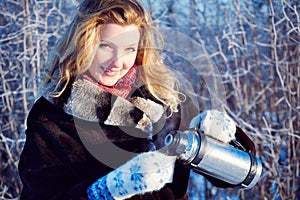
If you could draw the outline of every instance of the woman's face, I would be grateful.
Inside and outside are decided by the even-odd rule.
[[[136,59],[140,35],[138,28],[134,25],[123,26],[116,24],[106,24],[101,30],[101,36],[100,45],[96,48],[96,53],[90,66],[88,70],[93,77],[100,83],[107,86],[112,86],[121,78],[127,73],[134,64]]]

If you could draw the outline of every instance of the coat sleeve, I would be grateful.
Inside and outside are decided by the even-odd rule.
[[[47,161],[42,161],[43,157],[37,144],[41,142],[36,133],[32,132],[27,133],[28,137],[19,163],[19,171],[23,186],[21,197],[21,199],[87,199],[87,189],[97,178],[102,177],[94,169],[91,176],[86,175],[82,177],[89,177],[91,178],[82,179],[74,173],[64,164],[58,164],[60,162],[58,158],[52,155],[44,148],[43,149],[51,158],[53,162],[57,161],[57,165],[51,166],[48,165]],[[189,172],[188,170],[183,170],[180,165],[175,167],[174,183],[168,184],[160,190],[134,196],[130,198],[130,200],[147,199],[151,200],[168,199],[183,199],[181,200],[187,199],[186,190]],[[89,167],[86,162],[86,167]]]
[[[21,195],[21,199],[78,199],[86,197],[86,189],[93,180],[79,180],[77,176],[70,171],[70,169],[61,163],[58,158],[49,151],[43,148],[43,149],[48,155],[56,164],[52,166],[48,162],[42,160],[45,158],[41,150],[37,144],[37,142],[40,138],[33,133],[29,133],[27,138],[26,143],[20,158],[19,165],[19,174],[23,184],[23,187]]]
[[[74,136],[65,133],[57,123],[62,123],[65,127],[71,127],[70,118],[54,108],[51,103],[44,99],[39,99],[34,105],[29,114],[27,120],[26,141],[20,157],[18,168],[20,177],[22,181],[23,187],[21,194],[21,199],[80,199],[86,197],[86,189],[97,177],[102,175],[95,161],[91,158],[85,159],[86,154],[79,140]],[[60,122],[55,123],[52,119],[55,119]],[[72,128],[67,129],[73,132]]]
[[[26,142],[19,160],[19,174],[23,184],[21,199],[87,199],[87,188],[99,178],[104,176],[112,170],[95,159],[92,155],[88,153],[78,139],[71,133],[77,130],[72,130],[72,125],[70,117],[56,109],[44,99],[40,99],[35,104],[31,110],[27,120]],[[184,194],[186,190],[182,185],[173,185],[173,183],[167,185],[159,191],[155,191],[132,197],[131,200],[140,199],[178,199],[185,198]],[[183,189],[183,194],[175,194]],[[182,184],[182,179],[178,182]]]

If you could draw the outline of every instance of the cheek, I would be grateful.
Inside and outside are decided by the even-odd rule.
[[[93,61],[93,62],[101,65],[107,63],[111,60],[112,54],[110,52],[106,52],[104,51],[98,50],[95,55]]]
[[[136,60],[136,55],[138,54],[135,53],[133,53],[129,55],[126,57],[126,67],[130,67],[129,68],[133,66]]]

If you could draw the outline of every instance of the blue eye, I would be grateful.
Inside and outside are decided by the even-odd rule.
[[[102,48],[107,48],[111,49],[112,47],[108,44],[102,43],[98,46]]]
[[[126,51],[131,52],[135,52],[136,50],[136,48],[132,47],[128,48],[127,47]]]

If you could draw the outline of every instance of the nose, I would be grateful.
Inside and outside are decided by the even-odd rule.
[[[124,57],[121,53],[117,53],[117,51],[114,55],[113,59],[112,60],[111,66],[115,68],[122,68],[124,64]]]

